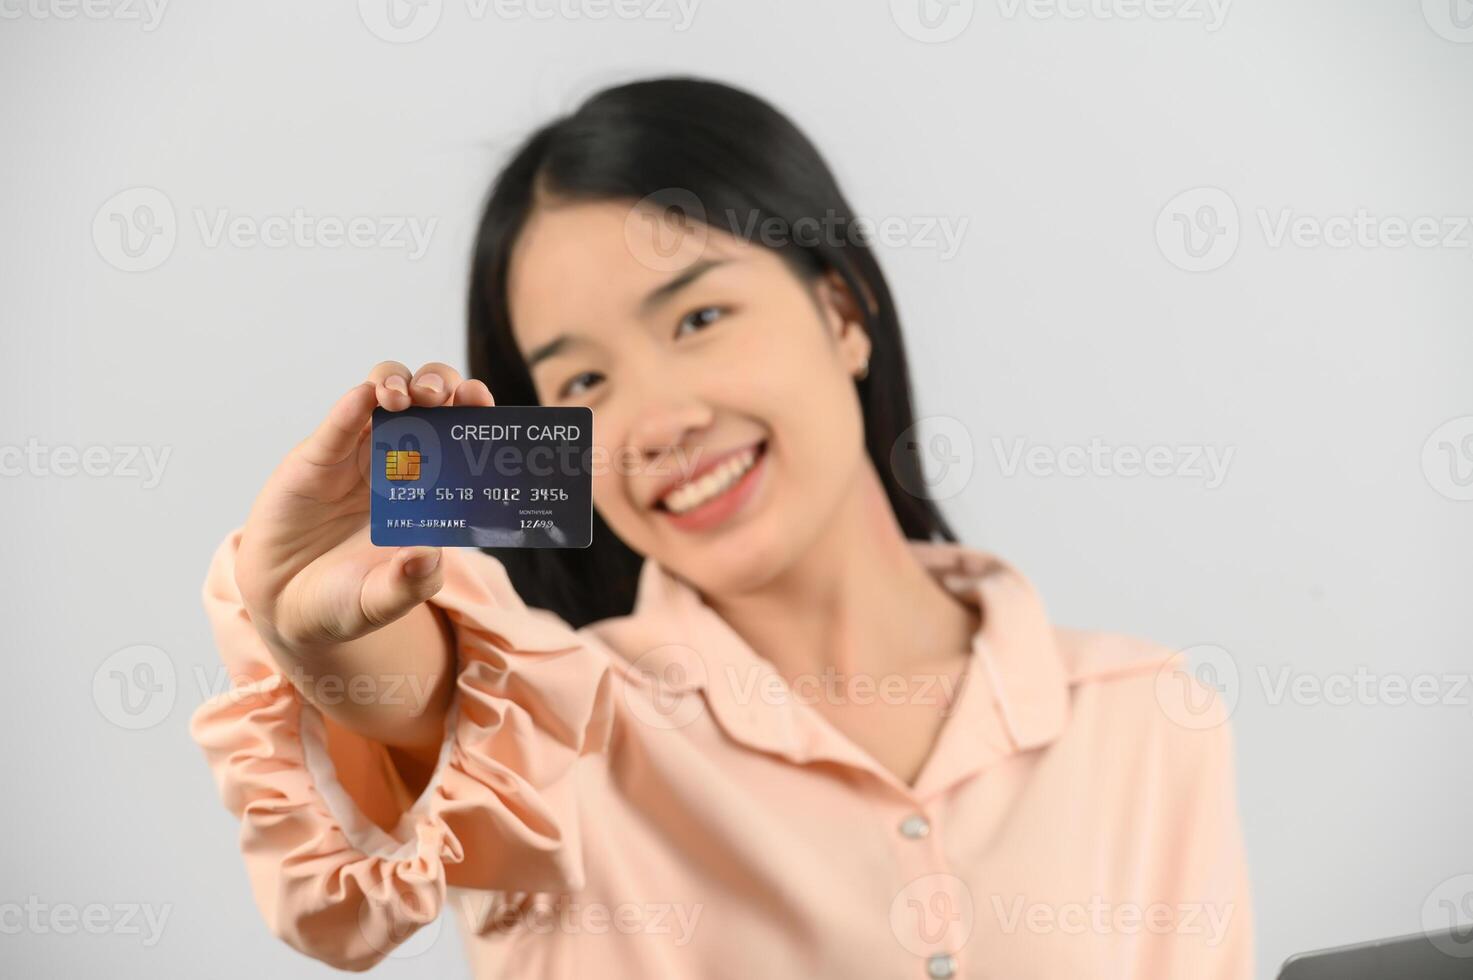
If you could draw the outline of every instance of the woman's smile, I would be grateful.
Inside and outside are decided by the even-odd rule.
[[[683,531],[696,532],[713,529],[741,513],[761,488],[767,469],[767,440],[720,454],[705,461],[688,476],[679,480],[659,495],[654,507],[670,524]]]

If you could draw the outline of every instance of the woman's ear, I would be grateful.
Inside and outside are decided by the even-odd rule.
[[[846,369],[859,378],[866,374],[871,348],[871,342],[864,325],[866,318],[864,312],[852,291],[836,271],[828,270],[818,282],[818,298]]]

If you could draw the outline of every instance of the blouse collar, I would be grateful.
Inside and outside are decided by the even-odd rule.
[[[1045,746],[1061,733],[1068,717],[1068,681],[1043,604],[1030,582],[1012,566],[988,553],[950,542],[910,541],[911,552],[943,586],[977,604],[981,613],[964,682],[915,785],[907,786],[794,694],[772,664],[755,652],[702,598],[694,587],[649,558],[640,572],[635,608],[629,617],[607,622],[610,637],[629,657],[633,675],[671,695],[700,692],[724,733],[737,742],[800,764],[828,760],[866,770],[909,796],[925,799],[1013,754]],[[643,720],[671,728],[693,719],[690,704],[671,703],[668,717]]]

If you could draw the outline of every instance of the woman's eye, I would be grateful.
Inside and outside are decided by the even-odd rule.
[[[585,393],[603,378],[598,372],[586,371],[578,374],[569,379],[562,387],[559,393],[561,397],[570,397],[580,395]]]
[[[722,308],[713,306],[697,309],[685,315],[679,322],[676,332],[677,337],[703,329],[721,317],[725,312]]]

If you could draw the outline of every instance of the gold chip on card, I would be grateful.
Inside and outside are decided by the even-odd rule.
[[[421,467],[421,452],[411,450],[389,450],[386,455],[385,470],[386,478],[391,481],[413,481],[420,479]]]

